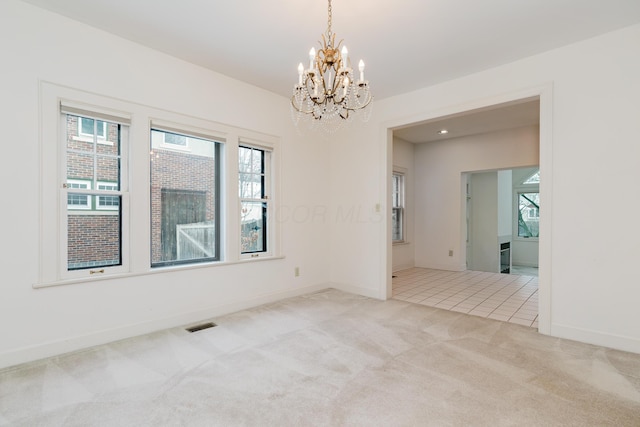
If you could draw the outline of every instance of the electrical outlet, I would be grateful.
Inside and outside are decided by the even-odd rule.
[[[449,250],[449,257],[453,257],[453,250]]]
[[[294,271],[294,275],[295,277],[299,277],[300,275],[300,271],[299,267],[295,267]]]

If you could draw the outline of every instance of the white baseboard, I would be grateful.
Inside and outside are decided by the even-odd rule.
[[[330,284],[320,284],[282,291],[277,291],[260,295],[256,297],[232,302],[177,315],[95,332],[88,334],[61,339],[24,347],[6,352],[0,354],[0,369],[7,368],[18,365],[89,348],[95,346],[171,328],[191,324],[241,310],[250,308],[288,298],[315,292],[332,287]]]
[[[416,265],[415,267],[432,269],[450,271],[466,271],[466,264],[459,264],[455,263],[447,264],[435,264],[429,263],[431,264],[423,265]]]
[[[640,354],[640,340],[630,337],[608,334],[597,331],[589,330],[565,325],[553,324],[552,322],[550,335],[555,337],[573,340],[619,350]]]
[[[531,267],[538,268],[538,263],[532,262],[526,262],[512,261],[512,266],[516,266]]]
[[[414,264],[404,264],[402,265],[393,266],[392,268],[392,272],[396,272],[398,271],[410,269],[414,267]]]
[[[349,293],[353,294],[360,295],[376,299],[386,299],[381,297],[379,294],[379,289],[374,289],[357,286],[337,283],[331,283],[331,287],[338,290]]]

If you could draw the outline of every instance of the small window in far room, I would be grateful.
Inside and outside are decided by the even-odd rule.
[[[392,241],[395,243],[399,243],[404,242],[405,235],[404,224],[404,207],[405,177],[403,173],[394,171],[392,178]]]
[[[539,192],[520,192],[518,195],[518,237],[531,238],[535,238],[539,237]]]

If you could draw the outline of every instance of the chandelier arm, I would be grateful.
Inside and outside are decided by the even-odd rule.
[[[318,84],[313,82],[313,77],[308,76],[305,82],[305,89],[308,95],[306,96],[316,105],[320,105],[324,103],[326,98],[324,90],[321,95],[318,90],[319,95],[315,96],[314,84]],[[311,80],[311,89],[310,91],[309,84]]]

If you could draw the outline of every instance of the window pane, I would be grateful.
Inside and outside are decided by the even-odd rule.
[[[239,147],[239,193],[241,199],[261,199],[265,197],[264,180],[264,158],[265,154],[263,150],[246,147]]]
[[[68,269],[73,270],[121,265],[121,215],[119,209],[106,215],[93,215],[86,213],[69,213],[68,218]],[[73,194],[68,197],[88,199],[88,195]],[[118,200],[116,204],[120,205],[120,196],[115,196]]]
[[[539,237],[539,192],[534,193],[519,193],[518,198],[519,207],[518,214],[518,237]]]
[[[392,176],[392,241],[396,242],[403,241],[404,237],[403,221],[404,195],[404,175],[395,172]]]
[[[96,157],[96,164],[97,168],[96,172],[98,181],[107,181],[111,182],[115,184],[115,188],[109,188],[117,191],[118,187],[118,179],[120,172],[120,161],[119,157],[110,157],[98,155]]]
[[[267,207],[266,203],[258,202],[242,202],[241,207],[241,249],[242,253],[259,252],[267,251],[265,236],[267,221]]]
[[[73,193],[67,195],[67,202],[68,210],[74,210],[81,209],[85,210],[87,209],[91,209],[91,204],[90,202],[91,196],[86,194],[77,194]]]
[[[170,144],[187,147],[187,137],[183,135],[176,134],[167,132],[164,132],[164,141],[166,144]]]
[[[94,179],[94,162],[95,156],[91,153],[84,154],[82,153],[67,151],[67,179],[72,180],[80,180],[85,181],[90,184]],[[89,185],[86,187],[76,187],[79,188],[93,188]]]
[[[392,208],[392,241],[399,241],[403,240],[402,219],[402,212],[400,208]]]
[[[72,115],[66,115],[67,133],[66,145],[67,205],[67,269],[72,270],[113,266],[122,264],[121,253],[122,244],[121,233],[121,195],[117,194],[107,196],[96,194],[97,191],[107,190],[119,193],[120,187],[120,125]],[[97,136],[101,138],[102,142],[87,141],[87,135]],[[109,141],[104,141],[109,128]]]
[[[268,209],[265,184],[265,161],[269,152],[253,147],[239,146],[239,194],[241,202],[241,253],[267,252],[267,210]]]
[[[179,151],[163,148],[168,133],[160,130],[151,130],[151,244],[152,266],[209,261],[219,259],[219,234],[217,230],[219,207],[217,185],[218,153],[220,144],[214,141],[189,136],[189,151]]]
[[[98,204],[97,202],[98,209],[118,209],[116,208],[120,206],[120,197],[116,196],[98,196]]]
[[[80,133],[86,135],[96,136],[100,138],[105,138],[106,132],[106,122],[92,119],[90,118],[80,117]]]

